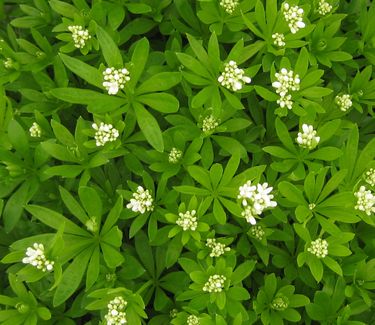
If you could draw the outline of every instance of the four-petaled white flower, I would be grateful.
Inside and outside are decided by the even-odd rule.
[[[314,149],[318,144],[320,140],[320,137],[315,135],[318,133],[314,129],[312,125],[303,124],[302,127],[302,132],[299,132],[296,141],[300,147],[309,149],[310,150]]]
[[[126,207],[131,210],[135,212],[139,212],[143,214],[147,211],[152,211],[154,207],[153,206],[153,199],[151,195],[148,190],[144,190],[142,186],[137,186],[137,191],[133,193],[132,197]]]
[[[116,95],[120,89],[123,89],[126,83],[130,80],[129,71],[125,68],[120,69],[116,69],[113,67],[109,68],[106,68],[103,72],[104,81],[102,85],[105,87],[108,92],[109,95]]]
[[[53,271],[54,261],[51,261],[46,258],[45,253],[44,245],[40,243],[34,243],[32,247],[28,247],[26,251],[26,257],[23,258],[22,261],[25,264],[30,264],[38,269],[42,270],[44,272],[48,271],[49,272]]]
[[[227,63],[226,63],[224,67],[224,71],[218,78],[218,82],[223,86],[233,91],[237,91],[241,89],[242,89],[244,83],[249,83],[251,82],[251,78],[247,76],[244,76],[244,70],[237,67],[237,65],[235,61],[232,60]]]
[[[112,142],[116,140],[119,136],[119,131],[110,124],[106,124],[102,122],[98,125],[95,123],[92,124],[92,129],[96,130],[94,138],[95,138],[96,142],[96,146],[103,146],[108,142]]]
[[[124,310],[127,305],[127,301],[125,301],[123,297],[119,296],[118,296],[109,302],[107,306],[108,310],[107,314],[105,315],[105,319],[107,323],[107,325],[114,325],[127,324],[127,320],[125,311]]]
[[[86,41],[90,39],[91,37],[88,30],[79,25],[70,25],[72,26],[68,26],[68,30],[72,33],[72,37],[74,45],[77,48],[82,48],[86,45]]]
[[[291,6],[287,3],[283,3],[283,14],[286,21],[287,22],[291,32],[293,34],[297,33],[299,29],[301,29],[305,27],[305,23],[303,22],[304,10],[301,8],[297,6]]]

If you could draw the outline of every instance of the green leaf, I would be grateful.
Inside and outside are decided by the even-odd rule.
[[[144,37],[137,42],[134,49],[131,60],[133,66],[129,67],[130,75],[131,80],[130,78],[129,84],[133,86],[134,87],[137,83],[143,72],[148,59],[149,51],[149,44],[148,39]]]
[[[179,102],[177,98],[170,94],[166,93],[149,93],[151,94],[146,94],[138,96],[137,99],[138,100],[142,103],[162,113],[174,113],[178,111],[179,107]]]
[[[223,225],[225,224],[227,219],[225,211],[220,202],[216,197],[214,200],[213,209],[213,213],[216,219],[219,224]]]
[[[164,144],[163,140],[162,133],[159,126],[157,121],[152,114],[149,113],[144,107],[144,106],[134,101],[133,105],[137,120],[139,126],[142,132],[146,139],[151,145],[155,149],[160,152],[164,152]]]
[[[263,150],[264,151],[276,157],[286,159],[291,158],[295,158],[295,155],[281,147],[273,146],[266,146],[268,147],[264,147]]]
[[[310,243],[311,241],[310,233],[309,232],[303,225],[296,223],[294,223],[293,226],[298,236],[303,239],[306,243]]]
[[[193,177],[195,181],[196,181],[204,187],[210,190],[212,189],[209,174],[205,169],[199,166],[189,166],[188,169],[188,171],[191,177]]]
[[[339,149],[335,147],[323,147],[311,153],[309,153],[308,157],[310,160],[315,159],[316,159],[327,161],[331,161],[335,160],[341,156],[342,155],[342,151]]]
[[[238,266],[234,271],[231,278],[234,285],[238,284],[251,274],[251,273],[255,267],[256,263],[256,261],[254,260],[248,260]]]
[[[71,194],[64,188],[60,186],[59,185],[59,189],[61,197],[65,205],[72,214],[84,225],[89,219],[86,213],[81,206]]]
[[[100,45],[103,56],[106,62],[108,67],[121,68],[123,68],[123,63],[122,56],[118,47],[111,36],[101,27],[97,26],[96,34]]]
[[[86,186],[81,186],[78,191],[79,197],[81,202],[89,217],[97,217],[100,221],[100,218],[102,214],[102,202],[100,197],[94,188]]]
[[[299,74],[300,78],[303,79],[306,74],[308,67],[309,53],[305,46],[300,51],[295,67],[295,72]]]
[[[302,191],[297,188],[297,187],[290,183],[285,181],[283,181],[279,183],[278,187],[282,195],[292,202],[303,205],[307,206],[307,203],[303,195]]]
[[[141,94],[153,92],[164,91],[169,89],[175,86],[181,82],[181,73],[177,72],[162,72],[156,74],[152,76],[141,84],[136,90],[136,94]]]
[[[29,159],[29,143],[28,138],[26,135],[26,133],[20,124],[15,120],[10,120],[10,121],[8,125],[8,134],[9,140],[16,151],[24,158]]]
[[[239,301],[247,300],[250,299],[250,295],[248,291],[245,288],[241,287],[231,287],[227,292],[227,294],[228,298]]]
[[[328,267],[334,272],[341,276],[343,275],[342,270],[340,266],[335,260],[328,256],[326,256],[323,260],[324,264]]]
[[[189,55],[184,53],[176,53],[176,55],[178,59],[184,67],[192,71],[199,76],[209,80],[212,78],[208,70],[207,69],[201,62]]]
[[[307,263],[313,276],[317,282],[320,282],[323,276],[323,266],[321,260],[314,256],[310,254],[310,258],[307,259]]]
[[[110,211],[101,230],[102,235],[103,234],[105,234],[113,227],[111,226],[115,225],[123,209],[123,200],[121,196],[119,196],[115,204]]]
[[[332,193],[340,184],[343,181],[347,174],[347,170],[345,169],[339,171],[332,176],[325,186],[323,190],[320,194],[317,200],[317,204],[318,203],[322,201]]]
[[[254,85],[254,88],[257,94],[268,101],[274,102],[275,101],[278,99],[279,99],[279,97],[275,92],[271,91],[268,89],[264,87],[256,85]]]
[[[153,254],[151,248],[148,243],[149,243],[149,241],[146,235],[141,230],[135,237],[135,248],[140,259],[143,264],[147,270],[150,274],[150,275],[154,275],[155,271]]]
[[[289,131],[284,123],[278,118],[276,118],[275,123],[276,131],[278,136],[280,140],[288,150],[294,153],[296,153],[296,149],[291,137]]]
[[[74,19],[75,16],[80,14],[78,9],[72,5],[64,1],[52,0],[50,0],[49,3],[52,9],[56,12],[63,16]]]
[[[53,131],[55,135],[57,140],[58,140],[63,144],[70,147],[76,145],[75,142],[75,140],[73,136],[67,128],[58,122],[52,119],[51,121],[51,125],[53,129]]]
[[[86,282],[86,290],[90,289],[95,283],[97,280],[99,275],[100,267],[100,251],[98,246],[97,248],[95,248],[88,264]]]
[[[240,158],[239,155],[232,155],[227,164],[222,177],[220,184],[220,186],[224,186],[228,185],[234,176],[237,171],[240,162]]]
[[[201,63],[206,67],[210,67],[210,61],[208,55],[202,45],[192,36],[188,34],[187,33],[187,37],[191,48]]]
[[[100,245],[101,248],[103,253],[104,260],[106,264],[109,268],[115,268],[120,266],[124,261],[124,259],[121,253],[116,249],[112,246],[107,244],[103,241]]]
[[[317,99],[320,98],[327,96],[333,92],[333,90],[332,89],[321,87],[315,86],[313,87],[307,88],[300,91],[299,94],[302,96],[309,98]]]

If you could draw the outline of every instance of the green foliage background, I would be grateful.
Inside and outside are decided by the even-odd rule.
[[[188,315],[196,315],[202,325],[281,324],[375,324],[375,217],[357,209],[355,193],[362,186],[375,191],[365,180],[365,173],[375,166],[374,114],[375,98],[375,1],[329,1],[333,10],[325,16],[318,14],[319,0],[289,1],[304,9],[305,28],[292,35],[283,17],[281,1],[242,0],[232,14],[226,13],[216,0],[69,0],[1,0],[0,5],[0,56],[5,64],[0,64],[0,270],[0,324],[103,324],[108,302],[116,296],[123,296],[128,303],[125,311],[129,324],[187,324]],[[262,214],[254,228],[241,215],[237,189],[248,180],[271,184],[278,206]],[[293,93],[293,109],[280,108],[272,83],[282,67],[300,75],[300,89]],[[253,81],[236,92],[230,91],[217,81],[226,63],[234,60]],[[131,80],[116,96],[108,95],[102,84],[105,67],[128,68]],[[26,249],[36,242],[44,244],[47,257],[55,261],[54,272],[44,272],[22,262]],[[131,211],[126,206],[139,185],[149,190],[154,200],[154,210],[142,214]],[[92,122],[110,123],[121,132],[119,139],[102,147],[95,146]],[[314,150],[300,149],[295,140],[302,124],[313,125],[321,141]],[[196,209],[199,223],[196,231],[183,231],[176,224],[178,212]],[[71,24],[88,28],[91,38],[83,48],[77,50],[68,28]],[[202,288],[212,274],[226,275],[225,289],[219,293],[205,293]],[[306,249],[317,237],[328,241],[328,256],[319,259]],[[219,257],[210,257],[206,238],[215,238],[232,249]],[[343,113],[335,101],[335,96],[350,94],[353,106]],[[285,48],[276,47],[271,36],[276,32],[285,34]],[[211,116],[219,124],[210,131],[202,131],[203,120]],[[41,138],[30,137],[29,129],[35,121],[41,128]],[[183,152],[182,157],[173,164],[168,158],[173,147]],[[254,229],[262,229],[263,236],[255,236]],[[286,308],[275,308],[277,302],[286,303]]]

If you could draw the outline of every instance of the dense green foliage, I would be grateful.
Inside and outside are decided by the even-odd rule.
[[[0,266],[0,316],[0,324],[97,324],[162,325],[321,324],[362,325],[375,324],[375,70],[375,2],[364,0],[343,1],[305,0],[104,0],[1,0],[0,5]]]

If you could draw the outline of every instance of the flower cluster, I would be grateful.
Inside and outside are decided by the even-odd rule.
[[[169,163],[176,164],[181,158],[183,154],[184,153],[180,150],[176,148],[172,148],[169,154],[168,159]]]
[[[26,257],[23,258],[22,261],[25,264],[30,264],[38,269],[42,270],[43,272],[47,271],[49,272],[53,270],[54,261],[51,261],[46,258],[44,249],[44,245],[40,243],[34,243],[32,247],[28,247],[26,251]]]
[[[7,69],[11,69],[13,66],[13,62],[12,58],[8,58],[10,57],[6,58],[7,59],[3,61],[4,67]]]
[[[249,83],[251,82],[251,78],[246,76],[244,76],[244,70],[237,67],[237,65],[235,61],[232,60],[227,63],[226,63],[224,67],[224,71],[218,78],[218,82],[223,86],[233,91],[236,91],[242,89],[243,85],[243,83]]]
[[[287,3],[284,3],[283,7],[283,11],[284,17],[290,29],[291,33],[295,34],[298,30],[303,28],[305,27],[305,23],[303,22],[304,10],[301,8],[297,6],[291,6]]]
[[[108,92],[109,95],[115,95],[118,93],[119,89],[123,89],[125,85],[130,79],[129,72],[126,68],[118,69],[111,67],[112,68],[108,68],[103,71],[104,81],[102,85],[105,87]]]
[[[357,198],[357,202],[355,206],[355,209],[362,211],[363,211],[368,215],[375,213],[375,197],[371,190],[367,190],[365,186],[361,186],[358,191],[354,193],[355,197]]]
[[[311,242],[310,247],[307,248],[307,251],[319,258],[323,258],[327,256],[328,254],[328,243],[326,240],[319,238],[314,241]]]
[[[189,315],[187,319],[187,325],[199,325],[200,323],[199,318],[197,316],[193,315]]]
[[[310,150],[314,149],[318,144],[320,140],[320,136],[316,136],[317,132],[314,129],[312,125],[303,124],[302,127],[302,132],[299,132],[297,136],[296,141],[299,145],[300,147],[309,149]]]
[[[279,46],[277,47],[282,47],[286,45],[285,41],[285,37],[284,34],[280,33],[276,33],[272,34],[272,37],[274,45]]]
[[[365,175],[365,180],[370,186],[374,187],[375,185],[375,169],[373,168],[371,168],[365,173],[364,177]]]
[[[197,217],[195,217],[196,213],[196,210],[191,210],[193,211],[187,211],[184,213],[180,212],[179,214],[179,218],[176,220],[176,224],[181,227],[182,227],[183,231],[192,230],[190,231],[195,231],[197,227],[198,223],[197,221]]]
[[[154,207],[153,206],[153,199],[148,190],[144,190],[142,186],[137,186],[137,191],[133,193],[133,197],[127,205],[126,207],[131,210],[135,212],[139,212],[143,214],[147,211],[152,211]]]
[[[202,131],[206,133],[208,133],[212,131],[219,125],[219,121],[212,115],[205,117],[202,122]]]
[[[124,310],[127,304],[127,300],[126,302],[123,297],[119,296],[117,296],[107,304],[108,312],[105,316],[105,319],[107,323],[107,325],[116,325],[125,324],[127,323],[126,314]]]
[[[265,234],[265,232],[261,226],[259,225],[253,225],[250,229],[250,233],[251,235],[259,240],[262,240]]]
[[[204,292],[208,292],[211,293],[215,292],[220,292],[222,291],[224,286],[224,282],[226,281],[226,277],[222,275],[215,274],[211,276],[210,276],[207,282],[204,284],[203,289]]]
[[[319,0],[318,7],[318,13],[323,16],[331,12],[332,8],[333,8],[331,4],[330,4],[324,0]]]
[[[40,126],[35,122],[34,121],[32,125],[29,129],[29,133],[31,137],[41,137],[41,135],[42,131]]]
[[[348,94],[345,94],[341,95],[337,95],[335,98],[335,102],[339,107],[341,111],[345,112],[351,108],[352,107],[352,103],[351,96]]]
[[[278,311],[282,311],[288,308],[289,304],[289,300],[284,296],[279,296],[274,298],[271,304],[271,308]]]
[[[74,44],[75,47],[78,48],[82,48],[86,45],[86,41],[90,39],[91,37],[88,30],[79,25],[70,25],[72,26],[68,26],[68,30],[72,33],[72,37]]]
[[[102,122],[98,125],[95,123],[92,124],[92,129],[96,130],[94,138],[95,138],[96,142],[96,146],[103,146],[108,142],[112,142],[116,140],[119,136],[119,131],[110,124],[106,124]]]
[[[238,6],[239,2],[238,0],[221,0],[219,4],[228,14],[232,14],[237,6]]]
[[[268,187],[268,183],[253,185],[249,179],[244,185],[239,187],[239,194],[237,198],[241,200],[242,205],[244,206],[244,210],[242,214],[250,224],[255,225],[256,221],[255,216],[262,214],[263,210],[270,207],[274,207],[278,204],[272,200],[274,196],[270,193],[273,189],[272,187]]]
[[[210,248],[211,248],[210,258],[211,257],[218,257],[222,255],[227,251],[230,251],[230,247],[226,247],[226,245],[221,243],[217,242],[215,238],[208,238],[206,241],[206,246]]]
[[[272,83],[272,86],[276,89],[276,93],[280,94],[280,98],[277,102],[281,108],[286,107],[291,110],[293,104],[291,95],[288,93],[291,91],[298,91],[300,88],[300,80],[299,75],[294,73],[291,69],[289,72],[286,68],[282,68],[279,73],[274,73],[277,80]]]

